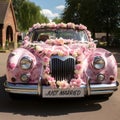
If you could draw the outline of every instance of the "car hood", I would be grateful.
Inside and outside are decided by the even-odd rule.
[[[71,56],[76,57],[74,58],[81,56],[79,55],[84,55],[84,57],[86,57],[90,55],[90,52],[93,52],[96,48],[96,46],[94,42],[82,42],[70,40],[58,39],[49,39],[45,42],[36,42],[32,43],[28,42],[24,43],[22,47],[30,51],[34,54],[37,54],[38,56],[45,55],[48,57],[53,56],[51,55],[66,56]]]
[[[96,47],[94,43],[92,42],[86,42],[86,43],[70,40],[67,41],[67,42],[62,39],[56,39],[54,40],[48,40],[45,42],[34,43],[28,42],[24,43],[21,47],[13,51],[11,55],[9,56],[8,61],[8,66],[7,64],[8,69],[9,73],[8,71],[9,76],[16,78],[16,76],[20,76],[25,73],[25,71],[20,69],[19,61],[25,56],[28,56],[33,62],[33,64],[32,69],[26,71],[26,74],[30,73],[29,74],[31,77],[29,82],[33,83],[37,83],[38,80],[40,76],[45,80],[50,83],[53,88],[55,84],[56,83],[54,77],[53,79],[49,72],[50,70],[49,61],[50,63],[51,56],[56,56],[56,55],[61,57],[72,56],[76,61],[74,74],[74,78],[73,78],[70,83],[72,87],[74,83],[75,83],[75,87],[76,85],[78,86],[82,83],[86,83],[84,76],[85,76],[83,71],[87,68],[88,65],[87,58],[95,51]],[[67,88],[68,83],[61,81],[61,82],[66,83],[65,84]],[[15,82],[20,82],[20,79],[17,79],[19,80]],[[59,84],[59,82],[57,83]],[[77,82],[76,84],[75,82]]]

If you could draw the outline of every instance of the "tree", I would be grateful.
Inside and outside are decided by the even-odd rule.
[[[20,1],[16,0],[13,0],[13,5],[15,10],[15,14],[17,19],[18,26],[20,30],[24,31],[28,30],[29,26],[30,27],[35,23],[40,22],[40,23],[44,22],[48,22],[48,20],[45,16],[40,13],[41,8],[38,6],[37,6],[33,3],[28,0],[21,0],[23,1],[19,0]]]
[[[46,17],[42,14],[40,14],[39,21],[41,23],[48,23],[49,21],[47,17]]]
[[[66,0],[66,3],[65,10],[64,10],[62,18],[63,18],[63,21],[68,22],[73,22],[78,24],[82,23],[86,25],[92,32],[94,37],[95,32],[106,32],[106,36],[108,36],[111,32],[112,34],[117,27],[118,27],[118,23],[120,23],[120,0],[87,0],[76,0],[78,1],[70,0]],[[109,40],[108,43],[109,45]]]
[[[97,1],[95,0],[89,0],[91,1],[85,0],[80,0],[76,1],[72,0],[66,0],[66,5],[65,10],[62,17],[63,19],[63,21],[68,22],[73,22],[77,24],[81,24],[80,23],[84,24],[92,31],[93,35],[94,38],[95,36],[96,27],[97,21],[97,6],[98,8],[97,3]]]
[[[51,21],[57,23],[63,22],[62,21],[62,19],[56,17]]]
[[[98,31],[99,31],[99,26],[100,28],[98,20],[99,16],[98,18],[99,5],[98,2],[100,1],[96,0],[88,0],[90,1],[86,0],[84,0],[81,2],[81,6],[79,10],[80,18],[80,22],[84,24],[88,27],[88,30],[89,28],[91,32],[92,31],[93,36],[91,37],[95,38],[95,32]]]
[[[75,0],[77,1],[73,0],[66,0],[66,5],[64,11],[62,15],[62,18],[64,22],[70,22],[79,23],[80,21],[79,20],[80,16],[79,12],[81,3],[82,0]]]
[[[99,8],[100,6],[99,13],[99,22],[101,23],[102,29],[102,30],[106,32],[107,42],[107,43],[109,47],[109,42],[110,42],[109,38],[109,34],[115,33],[114,32],[118,27],[119,22],[120,24],[120,18],[119,20],[120,14],[120,0],[98,0],[100,1]]]
[[[21,18],[20,14],[21,10],[21,6],[22,6],[25,0],[12,0],[13,7],[14,9],[17,22],[18,28],[20,27],[20,18]]]

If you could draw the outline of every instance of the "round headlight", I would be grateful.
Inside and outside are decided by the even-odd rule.
[[[27,70],[31,68],[32,67],[32,63],[33,63],[32,59],[31,59],[28,57],[23,57],[20,61],[20,65],[23,70]]]
[[[97,75],[97,80],[99,81],[103,81],[105,78],[106,77],[102,74],[98,74],[100,75]]]
[[[104,59],[100,56],[98,56],[94,58],[93,64],[94,68],[99,69],[103,69],[105,67],[105,63]]]

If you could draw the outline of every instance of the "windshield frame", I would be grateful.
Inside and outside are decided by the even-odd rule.
[[[44,32],[42,33],[53,33],[57,34],[57,32],[66,33],[62,31],[67,31],[66,34],[67,32],[69,33],[72,32],[70,33],[74,32],[75,33],[76,31],[77,34],[80,33],[78,34],[82,33],[83,33],[83,34],[85,38],[86,39],[82,40],[79,38],[80,39],[69,38],[70,41],[70,39],[79,41],[84,42],[88,42],[89,40],[86,30],[81,30],[67,29],[55,29],[45,28],[47,29],[43,28],[45,29],[35,29],[30,32],[29,32],[28,36],[29,36],[31,42],[36,42],[34,41],[39,42],[38,40],[38,33],[42,32],[40,33]],[[51,38],[53,37],[47,39],[54,39],[59,38],[57,39],[62,38],[67,40],[68,39],[61,36],[59,37],[55,37]],[[36,32],[39,31],[41,32]],[[36,35],[37,33],[37,36],[34,35]]]

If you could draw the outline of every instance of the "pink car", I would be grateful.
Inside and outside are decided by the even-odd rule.
[[[44,98],[64,98],[83,97],[93,95],[106,95],[108,98],[118,87],[118,82],[116,81],[117,77],[117,64],[115,59],[111,52],[101,48],[96,48],[95,41],[91,38],[91,34],[84,25],[80,24],[81,25],[76,25],[73,23],[66,23],[68,24],[63,23],[55,24],[56,23],[40,24],[38,23],[33,25],[33,27],[29,29],[29,31],[27,35],[24,39],[22,46],[18,48],[11,52],[8,58],[7,63],[7,79],[5,83],[5,89],[8,93],[13,94],[24,94],[39,95]]]

